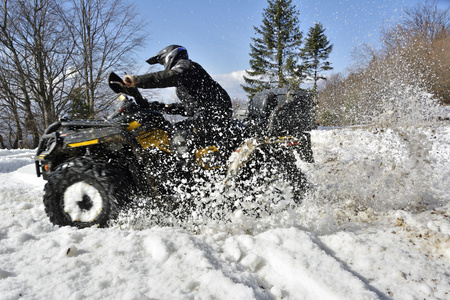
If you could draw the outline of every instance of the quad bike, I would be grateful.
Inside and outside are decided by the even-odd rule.
[[[229,192],[234,197],[229,204],[233,209],[248,209],[248,203],[254,202],[252,208],[264,209],[271,204],[261,205],[266,187],[272,182],[284,182],[289,186],[292,205],[300,203],[306,184],[304,176],[295,163],[299,158],[309,162],[313,161],[309,134],[304,132],[311,129],[311,102],[308,94],[300,91],[290,93],[285,90],[273,90],[261,93],[250,101],[248,116],[241,122],[234,119],[221,145],[208,144],[190,133],[179,134],[165,115],[152,107],[152,103],[145,100],[136,88],[127,88],[120,77],[112,72],[108,78],[110,88],[119,95],[113,113],[105,120],[72,120],[65,118],[49,126],[41,137],[35,158],[37,177],[42,176],[46,181],[43,200],[48,217],[53,224],[64,226],[68,225],[81,228],[93,226],[105,227],[117,218],[120,211],[130,205],[137,198],[144,198],[154,206],[170,211],[181,207],[185,211],[192,203],[177,196],[180,184],[195,189],[199,182],[206,182],[211,174],[218,175],[227,187],[235,187],[246,197],[246,201],[236,201],[237,193]]]

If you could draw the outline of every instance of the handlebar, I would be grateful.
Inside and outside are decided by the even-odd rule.
[[[126,87],[125,83],[124,82],[116,73],[112,72],[111,72],[108,79],[109,85],[112,90],[116,93],[123,93],[132,96],[135,100],[137,104],[143,108],[148,108],[149,106],[148,101],[144,98],[136,87]]]

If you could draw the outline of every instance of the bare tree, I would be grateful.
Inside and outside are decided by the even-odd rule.
[[[135,49],[141,46],[145,38],[143,30],[144,23],[138,18],[133,5],[126,4],[121,0],[71,0],[71,14],[66,16],[65,23],[75,43],[76,53],[73,57],[73,62],[77,70],[76,76],[84,93],[85,104],[89,111],[87,117],[91,117],[107,108],[109,103],[99,87],[104,81],[107,73],[112,68],[122,70],[132,62],[130,53]]]
[[[434,86],[434,91],[437,96],[439,96],[444,104],[450,105],[450,34],[445,37],[435,42],[433,45],[432,57],[435,62],[437,67],[434,69],[437,80]]]
[[[400,26],[408,33],[407,37],[411,42],[419,38],[424,41],[430,44],[447,36],[450,29],[450,7],[444,10],[438,8],[436,0],[432,1],[427,1],[424,3],[420,3],[413,7],[405,10],[406,17]]]
[[[411,120],[427,120],[436,114],[436,97],[446,103],[450,104],[450,9],[443,10],[438,8],[436,2],[427,1],[406,10],[406,17],[392,28],[384,28],[382,36],[382,49],[376,49],[368,45],[363,45],[353,51],[352,57],[355,62],[355,66],[349,69],[350,73],[344,80],[335,83],[329,80],[324,89],[318,94],[320,123],[330,125],[357,124],[401,122]],[[430,99],[429,92],[435,96]]]
[[[4,125],[0,129],[2,145],[8,144],[12,147],[18,147],[21,140],[27,147],[36,147],[43,130],[62,116],[73,111],[75,104],[74,96],[89,104],[89,118],[109,105],[100,84],[106,79],[106,74],[113,65],[119,68],[130,61],[127,54],[142,43],[144,36],[141,31],[143,25],[138,22],[132,6],[125,5],[123,0],[72,0],[68,1],[50,0],[2,0],[0,11],[0,108],[2,112],[0,118]]]
[[[17,28],[22,40],[25,41],[25,51],[29,53],[27,68],[29,87],[34,94],[34,98],[40,109],[45,127],[56,121],[61,113],[66,113],[68,101],[65,90],[70,74],[70,60],[73,50],[73,44],[65,32],[65,28],[61,22],[60,9],[60,1],[52,0],[39,0],[27,1],[23,0],[18,2],[20,10],[19,19],[21,28]]]
[[[421,78],[427,86],[429,91],[440,98],[445,103],[450,103],[450,61],[449,57],[450,47],[450,7],[444,10],[438,8],[437,1],[425,1],[425,3],[420,3],[413,7],[405,10],[406,18],[393,28],[388,29],[384,28],[382,32],[385,56],[390,56],[401,55],[404,63],[412,67],[417,74],[421,74]]]
[[[364,43],[352,49],[351,55],[352,59],[355,63],[349,67],[350,71],[354,73],[362,71],[370,66],[369,65],[375,61],[380,58],[380,51],[370,44]]]
[[[1,140],[2,147],[5,147],[3,135],[4,137],[5,135],[7,144],[12,146],[14,148],[18,148],[23,138],[23,129],[24,125],[21,121],[23,115],[20,109],[20,99],[16,95],[16,93],[11,90],[11,86],[6,78],[0,75],[1,94],[2,100],[0,106],[0,112],[2,123],[0,128],[0,132]],[[0,74],[7,74],[4,71],[4,66],[2,63],[2,70]]]
[[[324,85],[319,91],[317,97],[318,101],[318,105],[316,108],[316,113],[319,123],[326,126],[331,125],[340,125],[344,123],[342,117],[341,108],[343,104],[344,92],[345,92],[344,87],[345,77],[340,73],[336,73],[330,75],[324,83]]]
[[[15,117],[19,119],[25,117],[26,121],[26,128],[29,129],[33,137],[33,145],[37,145],[38,137],[37,125],[33,111],[33,100],[36,101],[39,95],[44,96],[44,100],[49,98],[44,95],[43,83],[39,86],[34,85],[44,73],[45,71],[39,61],[45,57],[41,54],[44,50],[42,39],[45,35],[44,33],[46,21],[52,18],[42,18],[42,13],[46,13],[45,1],[24,1],[14,0],[10,1],[4,0],[2,4],[1,19],[1,29],[2,35],[1,44],[2,66],[1,70],[3,79],[2,82],[2,92],[5,97],[4,101],[9,104],[10,110]],[[19,108],[25,115],[18,115]],[[21,128],[17,127],[17,133],[21,134]],[[40,55],[33,55],[40,52]]]

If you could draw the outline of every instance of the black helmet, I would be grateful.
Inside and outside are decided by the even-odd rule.
[[[183,47],[178,45],[170,45],[158,52],[156,56],[152,57],[146,61],[147,63],[151,64],[155,64],[160,63],[158,64],[164,65],[166,70],[170,69],[173,65],[174,63],[180,59],[188,59],[188,54],[186,48]]]

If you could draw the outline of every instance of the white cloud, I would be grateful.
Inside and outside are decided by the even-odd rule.
[[[140,90],[144,97],[145,97],[150,101],[157,101],[166,103],[170,103],[177,102],[177,98],[174,86],[169,88],[147,89],[140,89]]]
[[[231,73],[225,74],[214,75],[212,76],[229,94],[232,99],[237,98],[242,99],[246,99],[247,95],[241,86],[241,84],[245,84],[243,76],[246,75],[245,70],[238,70],[240,71],[235,71]]]

